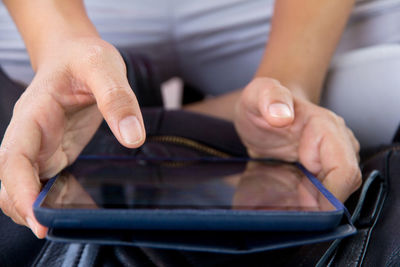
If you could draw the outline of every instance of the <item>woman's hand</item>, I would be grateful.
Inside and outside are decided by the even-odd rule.
[[[247,148],[250,155],[254,157],[271,157],[289,161],[299,161],[310,171],[319,177],[325,186],[338,198],[343,201],[361,185],[361,176],[358,163],[359,144],[350,129],[346,127],[344,120],[335,114],[310,102],[306,97],[300,94],[296,95],[283,86],[276,80],[268,78],[256,78],[245,88],[237,103],[234,122],[237,130]]]
[[[124,62],[117,50],[111,45],[96,37],[67,39],[61,42],[53,49],[48,49],[45,55],[41,55],[41,61],[37,68],[37,73],[33,81],[15,105],[13,116],[2,142],[0,150],[0,176],[1,180],[0,203],[1,209],[17,223],[30,227],[35,234],[42,239],[45,235],[46,229],[37,222],[32,211],[32,206],[41,188],[41,180],[52,177],[69,164],[73,162],[84,147],[92,137],[104,117],[115,136],[122,145],[131,148],[139,147],[144,141],[145,133],[141,113],[136,99],[127,81]]]

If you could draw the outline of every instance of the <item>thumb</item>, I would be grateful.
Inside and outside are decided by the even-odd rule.
[[[259,89],[258,107],[261,114],[272,127],[279,127],[277,128],[288,126],[293,122],[294,118],[294,109],[293,98],[292,94],[289,89],[283,86],[276,82],[273,86],[268,86]]]
[[[142,116],[138,102],[131,88],[130,87],[125,74],[125,66],[118,68],[115,67],[111,64],[101,69],[96,69],[96,71],[88,76],[86,80],[87,84],[92,91],[97,102],[97,105],[99,109],[114,135],[123,146],[130,148],[136,148],[143,144],[145,140],[145,131]]]

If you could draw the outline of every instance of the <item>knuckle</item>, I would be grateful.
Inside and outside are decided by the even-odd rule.
[[[23,200],[25,198],[19,197],[19,194],[11,193],[6,191],[6,189],[2,186],[0,193],[0,206],[3,211],[6,215],[16,219],[19,217],[24,218],[28,215],[28,210],[26,210],[26,202],[25,204]]]
[[[91,67],[97,67],[101,66],[110,62],[112,62],[113,59],[117,58],[119,54],[115,47],[110,44],[106,42],[96,42],[94,43],[89,43],[86,45],[85,54],[83,58],[82,59],[84,63],[85,64]]]
[[[332,111],[324,108],[319,107],[322,109],[324,116],[321,118],[324,118],[325,121],[332,123],[337,126],[342,127],[346,127],[346,123],[344,119],[345,118],[343,118]]]
[[[361,171],[358,165],[356,164],[352,164],[347,167],[347,177],[346,181],[348,185],[349,188],[353,189],[353,191],[354,191],[360,187],[362,182],[361,175]]]
[[[281,84],[277,79],[266,77],[268,78],[264,78],[264,81],[273,86],[281,86]]]
[[[86,56],[82,59],[88,63],[92,65],[97,65],[100,59],[101,61],[102,59],[106,53],[106,49],[104,46],[100,45],[92,45],[94,46],[90,46],[87,50]]]
[[[1,196],[0,199],[0,207],[3,213],[10,218],[15,223],[22,225],[24,225],[24,223],[15,212],[15,209],[10,205],[9,201],[5,200],[1,200]]]
[[[33,116],[35,109],[37,109],[38,105],[40,101],[40,93],[38,89],[30,87],[29,89],[28,87],[15,103],[13,108],[13,112],[12,121],[16,121],[14,120],[19,119],[22,117]]]
[[[14,105],[13,112],[13,114],[17,113],[21,108],[22,104],[20,103],[22,102],[21,98],[19,98]]]
[[[338,121],[338,117],[339,117],[337,114],[332,111],[328,109],[322,108],[320,109],[323,109],[324,112],[326,117],[330,120],[333,121]]]
[[[350,137],[352,140],[354,144],[354,149],[357,154],[360,152],[361,147],[360,143],[354,135],[352,131],[349,128],[350,133]]]
[[[22,200],[19,198],[15,196],[11,196],[10,194],[10,199],[11,203],[10,203],[17,213],[23,218],[25,218],[27,214],[27,213],[24,207],[25,206]]]
[[[18,114],[24,107],[25,106],[23,102],[24,102],[24,98],[25,92],[15,103],[13,109],[13,115]]]
[[[353,136],[355,147],[355,152],[358,153],[360,152],[361,146],[359,141],[354,137]]]
[[[336,120],[339,125],[344,126],[346,125],[345,120],[340,116],[336,115]]]
[[[266,77],[257,77],[259,78],[255,78],[250,84],[258,87],[269,87],[273,88],[278,87],[282,87],[281,83],[277,80],[272,78]]]
[[[4,173],[4,169],[6,168],[7,162],[7,158],[8,158],[6,154],[7,154],[7,152],[3,145],[0,148],[0,182],[2,179],[3,181],[5,177],[3,177]]]
[[[332,121],[334,121],[337,125],[344,126],[346,125],[345,120],[340,116],[333,112],[334,111],[327,110],[328,116]]]
[[[114,112],[118,110],[126,107],[131,108],[135,105],[135,101],[133,97],[128,93],[124,87],[120,86],[116,86],[114,87],[110,87],[103,93],[99,102],[99,108],[104,111],[109,112]]]
[[[268,78],[267,83],[266,82],[267,86],[274,88],[281,88],[283,87],[279,81],[275,79],[271,78]]]
[[[0,190],[0,207],[4,214],[8,216],[11,216],[10,205],[9,201],[6,195],[4,187],[3,186]]]
[[[241,96],[240,99],[242,100],[246,100],[250,98],[254,91],[254,84],[255,84],[253,80],[250,84],[248,84],[246,88],[241,92]]]

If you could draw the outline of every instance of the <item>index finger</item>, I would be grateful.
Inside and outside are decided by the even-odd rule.
[[[117,50],[109,45],[103,46],[96,46],[97,52],[90,56],[83,68],[73,67],[82,71],[74,74],[84,81],[93,94],[96,100],[98,108],[114,135],[121,144],[129,148],[136,148],[142,145],[145,140],[145,132],[142,115],[140,109],[137,99],[127,80],[125,63]]]

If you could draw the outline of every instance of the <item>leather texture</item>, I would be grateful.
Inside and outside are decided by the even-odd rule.
[[[162,93],[161,95],[160,84],[157,75],[157,71],[153,69],[154,65],[150,63],[149,59],[142,55],[137,54],[133,54],[128,50],[124,50],[120,49],[120,52],[125,62],[127,70],[127,75],[129,83],[135,94],[141,107],[146,107],[163,106]]]
[[[34,261],[41,249],[46,240],[38,240],[29,229],[23,226],[15,224],[10,218],[6,216],[0,211],[0,266],[6,267],[29,266]]]
[[[400,145],[394,145],[392,148],[370,160],[365,166],[366,170],[376,169],[381,170],[382,176],[387,184],[387,195],[383,202],[381,211],[375,219],[367,220],[365,224],[359,226],[359,233],[354,237],[347,239],[337,256],[334,266],[343,266],[344,262],[348,266],[400,266],[400,234],[399,230],[400,199],[399,195],[400,185],[400,150],[399,152]]]
[[[95,264],[98,254],[100,248],[98,245],[88,244],[73,244],[65,245],[61,243],[51,242],[47,242],[39,255],[38,259],[33,266],[78,266],[76,267],[92,266]]]
[[[153,248],[178,249],[188,251],[197,251],[232,254],[246,254],[303,245],[305,244],[316,243],[343,237],[354,233],[354,228],[347,224],[344,224],[331,231],[317,232],[256,232],[234,231],[178,231],[124,230],[105,230],[99,229],[91,230],[61,229],[50,229],[49,234],[49,239],[58,242],[71,242],[103,244],[122,246],[139,246]]]

